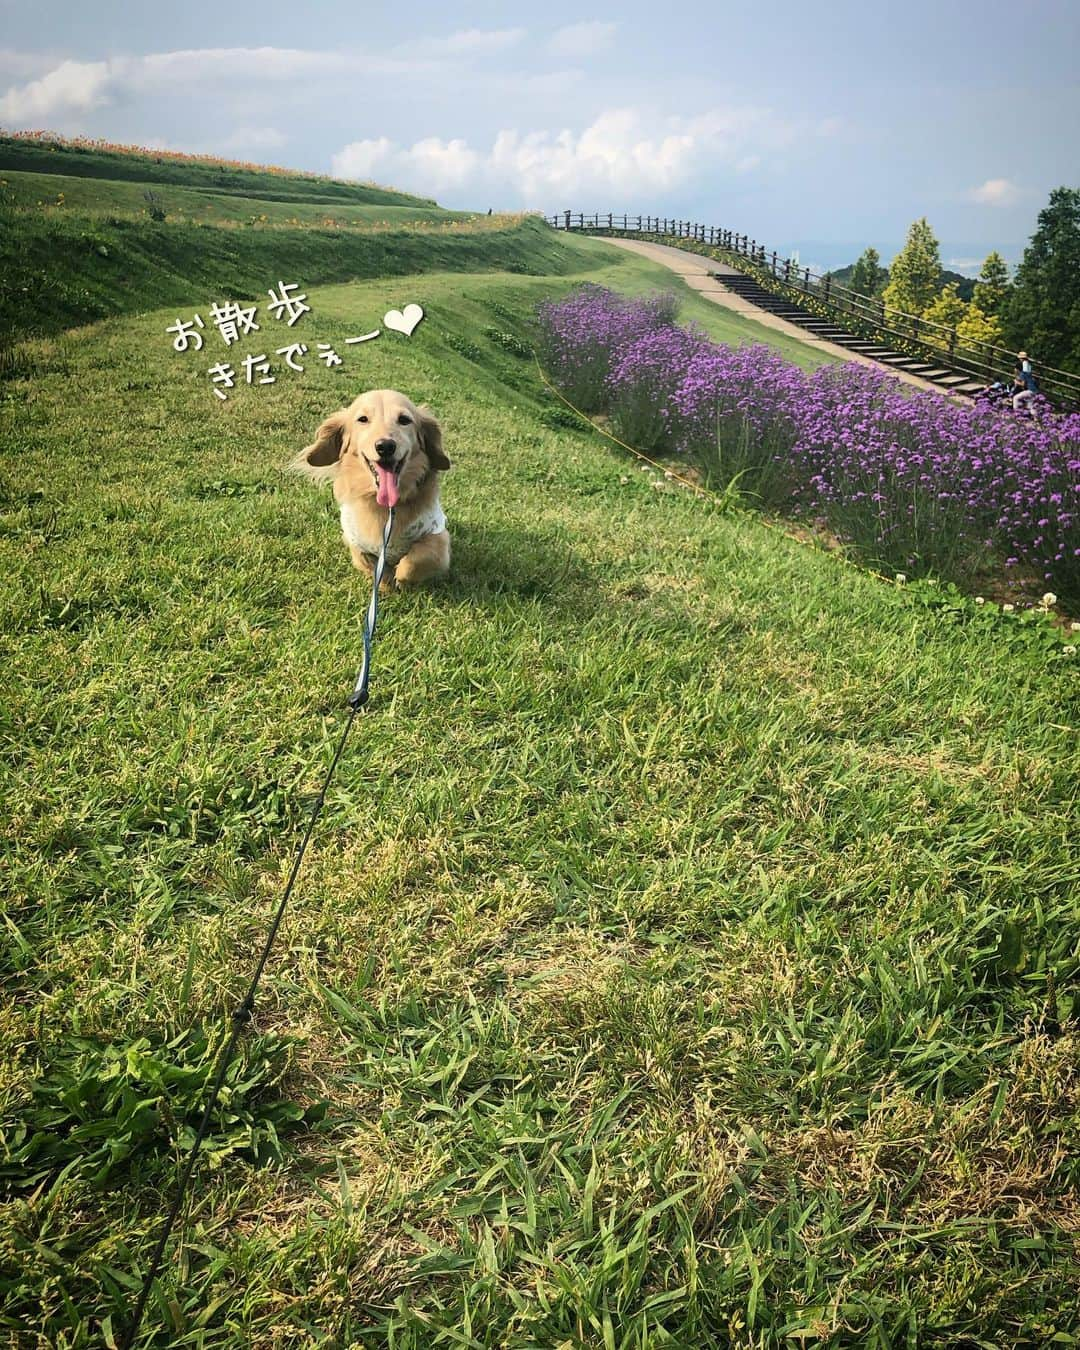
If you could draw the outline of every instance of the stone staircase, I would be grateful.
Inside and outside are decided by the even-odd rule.
[[[726,271],[722,274],[712,274],[717,282],[746,301],[806,331],[816,337],[842,347],[856,354],[935,385],[948,392],[970,395],[982,388],[984,382],[923,358],[914,357],[896,352],[887,347],[861,338],[837,326],[835,321],[825,319],[794,302],[768,290],[750,276]]]

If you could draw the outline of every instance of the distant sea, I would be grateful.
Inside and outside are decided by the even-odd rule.
[[[777,248],[779,256],[792,256],[797,253],[802,266],[819,273],[844,267],[854,262],[870,243],[879,251],[883,265],[887,266],[902,247],[902,241],[883,242],[874,240],[851,243],[808,240],[787,241]],[[1022,258],[1024,245],[1009,244],[983,245],[944,240],[940,245],[940,254],[943,267],[966,276],[977,276],[984,259],[995,247],[1009,265],[1011,273]]]

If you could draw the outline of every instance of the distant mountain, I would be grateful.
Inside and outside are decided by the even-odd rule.
[[[971,301],[976,285],[976,279],[947,269],[942,269],[942,286],[953,282],[957,283],[959,296],[965,301]],[[842,268],[836,269],[826,274],[843,285],[848,285],[854,268],[854,264],[850,264]],[[884,268],[885,283],[888,279],[888,269]]]

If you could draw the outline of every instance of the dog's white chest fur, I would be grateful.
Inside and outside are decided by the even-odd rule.
[[[387,549],[387,564],[394,567],[416,542],[428,535],[443,532],[447,527],[447,521],[437,495],[431,505],[406,525],[395,524]],[[381,532],[369,533],[371,526],[369,521],[363,519],[350,502],[341,502],[340,509],[342,531],[347,544],[363,552],[378,557],[382,542]]]

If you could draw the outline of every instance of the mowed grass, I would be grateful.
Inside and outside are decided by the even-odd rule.
[[[0,173],[11,171],[41,175],[65,175],[80,179],[123,180],[144,184],[203,188],[215,193],[230,193],[241,197],[346,204],[388,204],[435,207],[434,201],[369,182],[358,182],[271,166],[129,146],[51,138],[46,133],[36,136],[0,135]]]
[[[206,188],[202,189],[170,183],[119,181],[62,174],[0,170],[12,203],[19,208],[75,211],[93,215],[119,215],[146,218],[151,205],[167,213],[165,217],[209,224],[266,227],[301,224],[347,226],[440,222],[470,218],[473,213],[447,210],[421,202],[394,203],[342,202],[322,198],[313,189],[310,200],[299,199],[281,200]],[[264,190],[273,191],[272,179]]]
[[[486,272],[494,257],[505,270],[554,276],[576,272],[586,254],[575,240],[568,240],[536,219],[505,216],[439,223],[412,222],[359,228],[297,225],[249,229],[174,219],[158,222],[131,216],[94,216],[57,208],[17,208],[0,197],[0,377],[19,362],[11,349],[24,337],[46,335],[116,314],[170,307],[172,321],[182,314],[189,322],[198,303],[208,323],[210,303],[244,299],[266,300],[268,286],[302,277],[306,285],[438,270]]]
[[[972,604],[936,609],[761,525],[670,489],[568,418],[513,347],[537,301],[571,281],[493,273],[415,275],[320,289],[291,337],[339,343],[410,300],[428,310],[416,333],[339,349],[347,361],[213,399],[204,367],[224,353],[173,354],[163,330],[173,311],[111,321],[32,348],[37,374],[3,390],[5,990],[0,1022],[2,1324],[12,1347],[108,1345],[124,1325],[198,1113],[210,1052],[243,990],[337,735],[358,662],[366,586],[348,562],[330,495],[282,472],[325,415],[368,386],[396,386],[435,408],[454,467],[443,490],[453,537],[453,575],[437,588],[391,596],[382,609],[369,708],[355,727],[303,871],[141,1343],[162,1346],[1043,1346],[1075,1343],[1080,1109],[1077,1024],[1076,677],[1021,626],[979,621]],[[595,244],[593,279],[634,289],[668,274]]]

